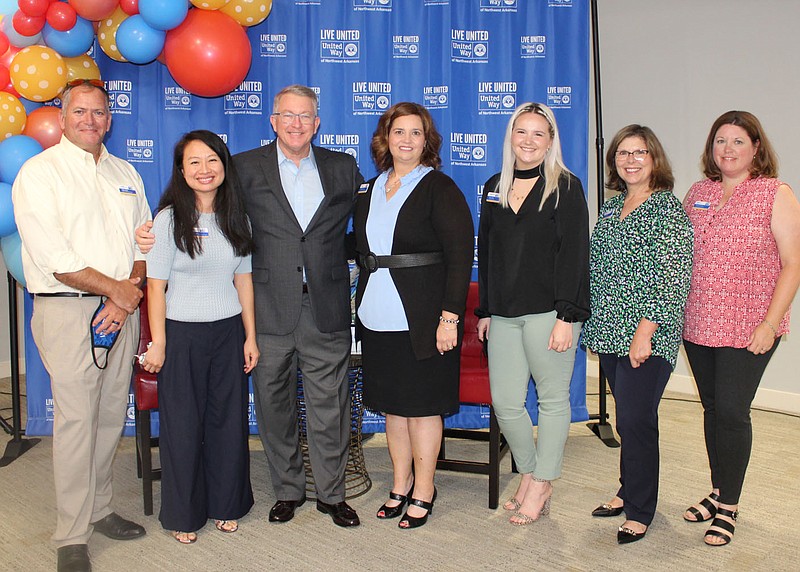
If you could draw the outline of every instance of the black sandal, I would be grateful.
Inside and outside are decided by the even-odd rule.
[[[385,503],[381,506],[376,515],[380,519],[391,519],[400,516],[408,499],[408,495],[401,495],[394,492],[390,492],[388,497],[392,500],[399,501],[400,504],[389,508]]]
[[[411,529],[423,526],[427,521],[429,515],[431,515],[437,495],[437,491],[435,487],[432,500],[428,502],[413,498],[409,502],[409,506],[414,505],[420,508],[427,510],[427,512],[424,516],[418,517],[410,516],[407,511],[401,520],[398,524],[398,527],[402,529]]]
[[[695,517],[694,519],[688,519],[684,513],[684,520],[688,522],[704,522],[713,519],[717,513],[718,507],[714,505],[712,501],[719,501],[719,496],[712,491],[707,497],[702,499],[698,504],[707,510],[709,514],[708,518],[704,518],[702,514],[694,505],[685,510]]]
[[[729,518],[734,522],[732,523],[717,517],[713,519],[711,526],[723,529],[724,530],[714,530],[710,528],[706,531],[705,536],[711,536],[723,539],[723,543],[709,543],[704,537],[704,542],[710,546],[724,546],[730,543],[735,531],[735,523],[738,518],[738,510],[732,511],[722,508],[718,508],[716,515],[721,515]]]

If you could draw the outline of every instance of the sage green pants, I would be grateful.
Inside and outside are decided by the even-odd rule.
[[[548,349],[549,338],[556,320],[556,311],[526,315],[514,318],[492,316],[489,329],[488,358],[492,403],[502,432],[507,440],[520,474],[532,473],[535,477],[552,481],[561,475],[564,448],[571,421],[571,411],[569,399],[569,387],[573,369],[575,353],[582,323],[572,323],[573,335],[572,348],[561,353]],[[534,381],[538,397],[538,437],[534,440],[532,421],[525,407],[525,403],[531,375]]]

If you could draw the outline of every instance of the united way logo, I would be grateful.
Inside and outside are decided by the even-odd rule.
[[[109,98],[109,109],[113,114],[132,115],[132,99],[133,85],[131,81],[123,80],[108,80],[105,83]]]
[[[392,105],[392,85],[388,82],[373,82],[365,81],[363,82],[353,82],[352,86],[353,98],[353,115],[380,115]]]
[[[425,86],[423,89],[423,105],[428,109],[447,109],[449,106],[449,86],[445,85],[440,85],[438,86]]]
[[[392,0],[353,0],[353,7],[355,11],[367,11],[380,12],[378,11],[389,12],[392,10]]]
[[[191,95],[188,91],[176,86],[166,86],[164,89],[164,110],[182,110],[186,111],[191,110],[191,104],[192,102]]]
[[[287,57],[287,48],[288,42],[286,34],[261,34],[259,37],[259,50],[261,57],[279,58],[283,58]]]
[[[547,86],[547,105],[552,108],[571,108],[572,98],[572,86]]]
[[[546,36],[524,35],[520,39],[520,55],[522,59],[539,58],[544,58],[546,55]]]
[[[450,159],[451,165],[466,166],[486,166],[486,160],[487,144],[488,136],[484,133],[473,133],[451,132],[450,137]]]
[[[489,32],[486,30],[473,30],[451,29],[451,58],[453,62],[462,63],[488,63],[489,51]]]
[[[360,58],[360,30],[324,29],[320,29],[320,61],[324,63],[358,63]]]
[[[392,38],[392,57],[396,59],[415,59],[419,58],[420,44],[420,37],[417,35],[394,35]]]
[[[240,84],[238,88],[224,97],[224,112],[228,115],[236,115],[240,114],[251,115],[262,115],[262,100],[263,84],[259,81],[245,81]]]
[[[424,0],[423,3],[424,6],[447,6],[450,4],[450,0]]]
[[[478,96],[477,109],[479,115],[490,115],[511,114],[516,106],[517,83],[512,81],[501,81],[497,82],[478,82]]]
[[[548,0],[548,7],[566,7],[571,8],[573,5],[573,0]]]
[[[155,155],[154,150],[154,139],[126,139],[126,157],[127,161],[135,163],[153,163]]]
[[[517,12],[517,8],[518,0],[480,0],[480,11],[485,12]]]
[[[359,134],[347,134],[338,133],[334,134],[319,134],[317,144],[328,149],[346,153],[350,155],[358,162],[359,158],[359,152],[360,138]]]

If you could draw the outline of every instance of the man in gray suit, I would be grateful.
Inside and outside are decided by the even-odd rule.
[[[278,140],[234,157],[247,213],[251,222],[255,246],[252,262],[256,312],[257,339],[261,358],[253,373],[259,432],[266,453],[277,501],[268,513],[270,522],[286,522],[292,519],[296,508],[304,503],[306,479],[300,447],[296,411],[297,383],[293,370],[298,366],[302,372],[307,414],[309,455],[316,485],[317,510],[329,514],[338,526],[358,526],[358,514],[345,502],[345,472],[350,433],[350,401],[347,378],[351,341],[350,279],[345,246],[346,230],[358,188],[364,181],[352,156],[311,145],[320,123],[316,93],[306,86],[290,85],[276,94],[270,121]],[[147,250],[154,236],[142,229],[136,234],[140,247]]]
[[[311,145],[320,124],[316,92],[295,84],[281,90],[275,97],[270,122],[278,137],[274,143],[237,155],[234,159],[241,180],[243,194],[256,245],[253,260],[257,336],[261,359],[253,374],[259,430],[268,461],[277,501],[269,513],[270,522],[287,522],[304,501],[306,480],[300,448],[296,412],[297,383],[292,371],[298,364],[302,373],[307,411],[309,454],[316,486],[317,510],[329,514],[338,526],[358,526],[358,514],[344,501],[345,487],[344,479],[350,432],[350,404],[347,375],[351,343],[350,281],[345,246],[346,229],[357,191],[364,181],[352,156]]]

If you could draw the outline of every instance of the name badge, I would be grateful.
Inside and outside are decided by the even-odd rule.
[[[601,216],[604,220],[605,219],[609,218],[614,215],[614,211],[612,210],[608,210],[603,212],[602,211]]]
[[[491,203],[495,203],[499,204],[500,202],[500,194],[497,192],[487,192],[486,195],[486,202]]]
[[[208,237],[209,235],[209,229],[204,227],[195,227],[194,231],[194,235],[200,237]]]
[[[361,184],[358,190],[358,194],[364,194],[368,192],[369,188],[369,183],[365,183]]]
[[[704,201],[696,201],[693,205],[694,210],[695,209],[703,210],[707,210],[710,208],[711,204],[710,202]]]
[[[137,190],[131,187],[120,187],[118,191],[122,194],[129,195],[133,195],[133,196],[137,195]]]

